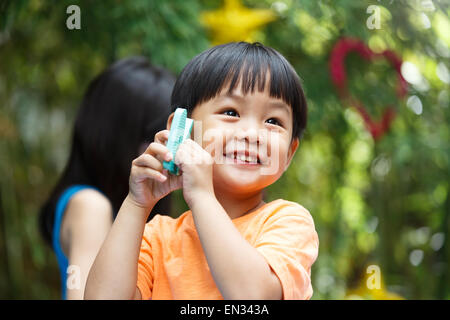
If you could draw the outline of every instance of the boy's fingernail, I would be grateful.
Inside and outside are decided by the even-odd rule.
[[[165,157],[166,160],[169,161],[173,158],[172,157],[171,153],[167,153]]]

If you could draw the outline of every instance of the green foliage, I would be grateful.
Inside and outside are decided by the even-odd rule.
[[[449,238],[450,218],[449,182],[450,178],[449,124],[450,116],[448,71],[450,67],[449,7],[446,1],[434,1],[434,12],[420,6],[420,1],[345,1],[243,0],[247,7],[272,8],[278,12],[279,18],[256,34],[256,39],[280,51],[292,64],[302,78],[309,104],[308,127],[290,168],[267,192],[267,201],[282,198],[298,202],[312,213],[320,239],[319,257],[312,270],[314,293],[313,299],[344,298],[350,289],[360,285],[368,264],[379,264],[386,289],[409,299],[450,298]],[[63,1],[21,0],[3,2],[0,6],[0,176],[0,298],[44,299],[59,298],[59,278],[55,256],[39,237],[36,220],[39,206],[46,198],[67,160],[71,130],[78,105],[89,81],[114,60],[130,55],[142,54],[177,74],[192,57],[209,47],[206,30],[199,24],[198,17],[202,10],[218,8],[223,3],[219,0],[183,0]],[[373,51],[390,49],[419,70],[419,77],[411,76],[407,98],[400,102],[395,95],[395,73],[386,61],[368,64],[356,55],[350,55],[346,61],[350,89],[363,103],[374,118],[379,118],[387,104],[393,104],[397,114],[389,131],[377,142],[372,139],[358,113],[340,101],[330,80],[328,64],[329,52],[341,36],[360,37]],[[66,7],[75,3],[81,7],[81,30],[67,30]],[[368,5],[378,5],[381,10],[381,29],[370,30],[366,25]],[[174,215],[186,209],[181,193],[176,191]],[[426,17],[432,26],[426,29]]]

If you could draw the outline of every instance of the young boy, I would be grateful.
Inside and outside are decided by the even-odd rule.
[[[181,107],[188,109],[188,117],[195,120],[195,126],[201,123],[203,134],[198,141],[188,139],[181,143],[174,160],[181,170],[181,176],[170,175],[162,166],[162,162],[172,160],[172,155],[165,145],[174,114],[169,117],[166,130],[160,131],[144,153],[132,162],[128,194],[90,272],[85,293],[86,299],[310,299],[313,292],[311,281],[311,267],[317,258],[319,242],[312,217],[307,210],[297,203],[280,199],[267,203],[263,201],[263,189],[277,181],[288,167],[296,151],[306,125],[307,107],[300,81],[295,71],[283,56],[273,49],[257,43],[240,42],[216,46],[195,57],[182,71],[172,92],[172,108]],[[176,219],[157,215],[146,225],[147,215],[159,199],[179,188],[183,188],[183,196],[190,209]]]

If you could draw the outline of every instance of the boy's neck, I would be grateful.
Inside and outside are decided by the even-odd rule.
[[[222,206],[225,210],[231,219],[235,219],[245,215],[259,208],[265,204],[263,197],[263,190],[260,191],[252,195],[238,196],[235,194],[226,193],[216,190],[215,195],[217,199]]]

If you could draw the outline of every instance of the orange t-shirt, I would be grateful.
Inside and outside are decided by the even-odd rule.
[[[184,300],[223,299],[213,279],[196,230],[191,210],[188,210],[176,219],[166,216],[156,215],[145,227],[139,255],[137,286],[141,293],[143,299],[171,299]],[[280,280],[283,292],[283,299],[310,299],[313,293],[311,282],[311,267],[318,255],[319,240],[310,212],[297,203],[281,199],[276,199],[245,215],[231,220],[243,236],[265,259]]]

